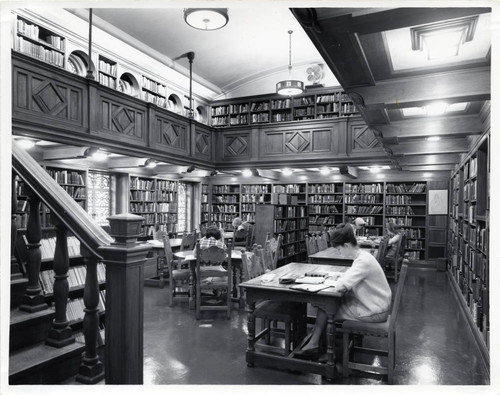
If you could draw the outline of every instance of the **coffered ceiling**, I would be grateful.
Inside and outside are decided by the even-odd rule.
[[[355,9],[307,8],[294,8],[294,13],[343,87],[357,104],[362,116],[375,133],[395,167],[412,171],[451,170],[482,130],[482,113],[490,104],[491,8],[439,8]]]

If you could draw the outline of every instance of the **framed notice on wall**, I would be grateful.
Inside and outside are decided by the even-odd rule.
[[[448,215],[448,190],[429,190],[429,198],[428,211],[428,215]]]

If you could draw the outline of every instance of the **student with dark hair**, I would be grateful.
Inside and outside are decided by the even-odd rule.
[[[351,224],[339,224],[331,236],[332,246],[338,249],[343,256],[354,259],[352,265],[337,281],[335,286],[338,291],[346,293],[342,298],[340,306],[334,318],[336,320],[355,320],[367,322],[383,322],[387,320],[391,303],[391,291],[385,275],[377,260],[368,252],[359,249]],[[315,326],[309,342],[296,354],[298,358],[313,359],[319,357],[319,343],[321,334],[327,326],[327,315],[322,309],[318,308]]]
[[[204,237],[199,240],[200,249],[205,249],[215,245],[224,249],[226,249],[226,245],[222,240],[222,235],[220,230],[216,225],[211,225],[206,228],[206,232]],[[193,252],[194,256],[196,256],[196,246]]]

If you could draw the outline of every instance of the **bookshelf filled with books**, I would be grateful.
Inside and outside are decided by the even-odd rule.
[[[489,135],[485,135],[474,150],[472,150],[456,170],[450,180],[450,201],[448,235],[448,266],[452,281],[457,294],[468,315],[469,321],[476,337],[480,341],[482,349],[489,349],[490,341],[489,288],[489,236],[490,222],[489,218],[490,184],[490,169],[489,165],[490,151],[489,145],[490,139]]]
[[[386,222],[394,222],[404,228],[406,236],[406,241],[405,250],[410,260],[426,260],[426,247],[427,243],[426,239],[427,219],[426,211],[427,209],[427,187],[426,182],[413,183],[409,182],[407,183],[386,183],[385,206],[385,212]]]
[[[117,80],[117,62],[109,59],[99,54],[99,83],[110,88],[114,89],[118,89]]]
[[[154,236],[156,229],[157,194],[156,187],[156,180],[153,178],[134,176],[130,176],[129,191],[129,195],[130,213],[139,215],[143,217],[144,221],[141,226],[142,230],[142,235],[146,237],[150,237]]]
[[[363,229],[359,231],[364,236],[382,236],[384,231],[384,194],[383,183],[358,183],[354,184],[348,183],[344,183],[344,206],[345,220],[352,222],[358,217],[363,218],[366,224]]]
[[[17,15],[16,20],[16,33],[14,37],[13,49],[16,51],[53,65],[63,68],[65,65],[65,56],[66,42],[65,38],[37,24]]]
[[[236,100],[225,100],[217,101],[212,104],[211,126],[223,127],[264,123],[275,123],[306,120],[348,117],[358,114],[354,104],[348,95],[340,90],[322,89],[291,98],[284,98],[278,95],[265,95],[257,97],[240,98]]]
[[[241,184],[241,218],[245,221],[252,223],[255,223],[256,204],[271,204],[271,184]]]
[[[211,223],[226,231],[232,231],[233,229],[232,222],[235,218],[240,216],[240,185],[212,185],[211,208]]]
[[[344,213],[343,202],[344,198],[343,193],[343,183],[324,183],[320,184],[308,184],[307,189],[308,194],[307,199],[309,210],[309,233],[320,233],[327,227],[333,227],[343,222],[343,211]]]
[[[172,181],[160,179],[156,179],[156,206],[157,210],[156,225],[156,231],[162,230],[170,235],[177,233],[178,213],[177,215],[178,207],[178,184],[176,181]]]
[[[277,195],[277,201],[273,202],[274,203],[284,204],[301,205],[305,205],[307,202],[307,192],[306,183],[286,183],[288,184],[280,183],[274,183],[272,186],[272,193]]]
[[[202,226],[206,226],[206,225],[210,220],[210,204],[209,199],[210,195],[209,190],[209,185],[207,184],[202,184],[201,187],[201,196],[200,225]]]
[[[142,77],[141,86],[142,91],[141,96],[143,100],[151,103],[163,108],[167,108],[166,90],[166,86],[163,84],[143,75]]]

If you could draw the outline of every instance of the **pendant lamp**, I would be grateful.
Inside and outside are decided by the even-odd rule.
[[[289,63],[288,67],[289,77],[287,80],[281,81],[276,84],[276,92],[281,95],[292,96],[300,94],[304,92],[304,84],[302,81],[296,80],[291,79],[291,72],[292,68],[291,61],[291,36],[293,32],[292,30],[288,30],[289,38]]]

